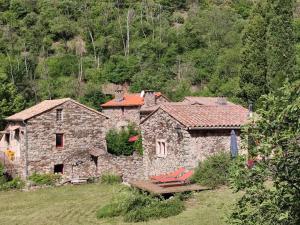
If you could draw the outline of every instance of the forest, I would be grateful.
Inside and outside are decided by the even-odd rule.
[[[164,92],[171,100],[178,101],[187,95],[206,96],[226,96],[231,100],[247,106],[250,102],[259,107],[259,97],[283,86],[287,78],[291,81],[299,78],[297,72],[300,53],[300,21],[296,9],[286,1],[280,10],[286,16],[288,24],[284,24],[282,29],[272,25],[279,23],[271,15],[278,13],[263,4],[255,4],[250,0],[145,0],[141,1],[125,0],[58,0],[0,0],[0,78],[1,82],[0,93],[0,120],[13,113],[46,99],[70,97],[99,110],[99,104],[112,97],[102,89],[105,84],[128,85],[130,91],[137,92],[146,89]],[[285,71],[292,66],[292,71]]]

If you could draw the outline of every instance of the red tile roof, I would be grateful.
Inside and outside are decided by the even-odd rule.
[[[40,114],[44,113],[44,112],[56,107],[68,101],[72,101],[72,102],[89,110],[95,113],[108,118],[108,117],[100,112],[97,111],[82,104],[81,104],[70,98],[62,98],[64,99],[46,100],[45,100],[36,105],[35,105],[20,112],[6,118],[5,120],[12,121],[24,121],[33,117]]]
[[[159,107],[164,111],[185,126],[189,128],[206,128],[235,127],[239,127],[246,124],[248,116],[248,110],[238,105],[188,105],[170,104],[166,104]],[[141,122],[142,123],[148,118],[156,112],[154,112]]]
[[[103,107],[121,107],[138,106],[142,106],[144,103],[144,98],[140,96],[140,93],[135,93],[131,94],[127,93],[123,95],[123,100],[119,101],[118,101],[114,99],[107,102],[101,105]],[[155,95],[157,97],[159,97],[163,95],[159,92],[156,92]]]

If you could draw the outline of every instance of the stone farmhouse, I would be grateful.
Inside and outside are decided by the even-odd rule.
[[[127,126],[130,121],[136,124],[140,123],[141,119],[145,117],[158,108],[160,104],[170,101],[166,97],[159,92],[150,91],[146,91],[141,93],[126,93],[122,90],[117,90],[115,93],[115,98],[112,100],[105,103],[101,105],[102,109],[102,112],[106,115],[110,117],[110,121],[108,125],[108,129],[113,127],[118,128]]]
[[[219,151],[230,151],[230,142],[232,130],[234,130],[239,144],[241,138],[239,138],[241,126],[247,122],[248,114],[248,110],[238,105],[224,102],[220,105],[219,100],[215,98],[208,99],[200,98],[201,102],[205,102],[207,104],[201,104],[193,102],[184,102],[180,104],[169,103],[161,106],[141,122],[142,138],[144,150],[143,161],[145,176],[160,174],[165,172],[174,171],[176,168],[183,167],[191,169],[196,167],[198,163],[206,158],[206,157]]]
[[[101,152],[106,152],[105,133],[104,127],[108,117],[101,113],[85,106],[69,98],[54,100],[47,100],[7,118],[8,124],[6,128],[2,133],[4,134],[0,142],[0,150],[12,150],[14,154],[11,160],[15,167],[17,174],[22,177],[26,177],[34,172],[45,172],[64,173],[67,177],[90,176],[95,176],[97,171],[97,155]]]
[[[239,142],[240,127],[247,122],[248,110],[240,106],[229,102],[224,98],[198,97],[186,97],[181,103],[172,103],[159,92],[147,91],[140,94],[125,94],[119,91],[114,99],[102,105],[103,109],[102,113],[81,104],[69,98],[53,100],[47,100],[7,118],[8,125],[4,131],[0,143],[0,151],[12,150],[13,156],[10,160],[14,165],[18,175],[25,178],[35,172],[44,173],[62,173],[65,179],[80,177],[95,177],[109,171],[122,175],[125,181],[141,179],[147,179],[149,175],[159,174],[170,171],[183,166],[190,170],[209,155],[222,150],[229,151],[230,145],[230,133],[234,130]],[[106,149],[105,133],[111,128],[122,127],[126,126],[129,122],[134,122],[140,125],[144,151],[143,157],[136,154],[129,156],[115,156],[108,153]]]

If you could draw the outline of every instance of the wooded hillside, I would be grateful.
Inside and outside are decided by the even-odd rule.
[[[128,84],[132,92],[148,89],[165,92],[172,100],[179,100],[185,95],[199,95],[226,96],[235,101],[246,104],[257,99],[257,93],[249,95],[246,89],[254,89],[261,73],[253,75],[253,80],[247,78],[251,71],[242,70],[247,40],[244,29],[251,19],[250,15],[253,1],[247,0],[145,0],[141,1],[123,0],[61,0],[57,1],[47,0],[0,0],[0,76],[2,87],[1,95],[6,96],[6,102],[18,99],[13,110],[6,109],[10,113],[44,99],[64,97],[71,97],[96,108],[107,99],[102,90],[102,85],[107,83]],[[300,20],[294,19],[296,41],[300,42]],[[284,78],[275,79],[271,73],[268,82],[277,84],[276,88],[282,85]],[[261,93],[266,93],[273,87],[269,84]],[[241,70],[244,74],[241,79]]]

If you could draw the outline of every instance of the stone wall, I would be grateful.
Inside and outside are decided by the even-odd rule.
[[[98,173],[101,177],[102,174],[108,173],[112,173],[117,174],[122,176],[124,182],[125,181],[126,182],[130,180],[144,180],[144,176],[143,157],[137,154],[135,154],[131,156],[115,156],[108,153],[99,157],[98,162]]]
[[[140,108],[139,106],[137,107],[119,107],[103,108],[102,112],[110,118],[107,122],[106,127],[106,129],[107,131],[112,128],[120,128],[120,127],[128,125],[129,122],[132,122],[138,125],[140,122],[140,115],[139,110],[140,112]]]
[[[28,167],[29,175],[36,171],[40,173],[53,173],[55,164],[64,164],[64,168],[63,171],[66,178],[82,176],[96,176],[97,170],[96,164],[91,158],[89,151],[93,149],[102,149],[105,153],[106,149],[104,125],[106,118],[79,105],[70,101],[69,101],[61,105],[35,117],[28,120],[27,126],[28,146]],[[64,135],[64,147],[56,147],[56,133],[60,133]],[[56,121],[56,109],[63,109],[63,121]],[[23,140],[21,156],[24,160],[25,144]],[[23,171],[23,178],[25,174],[25,171]]]
[[[197,163],[204,160],[205,159],[209,156],[218,152],[223,151],[230,153],[230,134],[231,130],[195,130],[189,132],[190,136],[188,137],[190,140],[189,144],[192,152],[192,156],[195,160],[194,165],[197,166]],[[241,133],[237,130],[235,130],[237,137],[238,146],[240,146],[240,139],[239,134]]]

